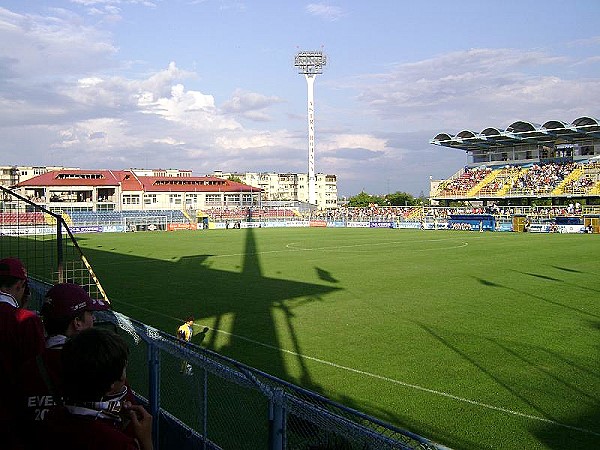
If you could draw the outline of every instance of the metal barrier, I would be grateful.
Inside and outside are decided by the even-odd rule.
[[[85,287],[92,297],[108,299],[100,283],[63,217],[60,213],[52,212],[0,185],[0,253],[3,257],[16,256],[22,260],[32,279],[42,283],[73,282]],[[33,295],[29,306],[36,310],[40,305],[40,299]]]
[[[420,436],[395,427],[321,396],[193,344],[182,345],[175,337],[117,313],[103,313],[100,317],[126,331],[132,351],[130,366],[134,366],[128,373],[131,386],[138,392],[148,392],[148,401],[157,426],[155,436],[160,447],[171,448],[176,441],[179,448],[270,449],[411,449],[438,449],[442,447]],[[192,374],[187,374],[183,366],[188,362],[192,367]],[[139,371],[147,364],[148,371]]]
[[[153,433],[155,448],[202,449],[268,449],[272,450],[295,449],[354,449],[358,450],[417,449],[436,449],[445,448],[420,436],[398,428],[297,386],[190,343],[183,344],[174,337],[116,312],[98,313],[102,324],[115,327],[129,342],[131,351],[128,374],[129,384],[154,416]],[[108,299],[100,283],[79,247],[64,218],[0,186],[0,257],[15,256],[23,260],[29,272],[32,297],[30,307],[37,309],[50,286],[57,282],[74,282],[86,287],[92,297]],[[186,364],[192,365],[192,374],[186,374]]]

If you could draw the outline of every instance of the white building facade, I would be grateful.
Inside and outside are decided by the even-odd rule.
[[[246,173],[215,171],[212,176],[224,178],[235,177],[239,178],[242,183],[262,189],[262,201],[291,201],[308,203],[309,199],[309,185],[308,174],[304,173],[244,172]],[[337,175],[319,173],[316,176],[316,205],[318,209],[329,209],[338,207],[337,184]]]
[[[245,207],[260,206],[260,189],[247,185],[215,177],[193,177],[189,171],[182,171],[179,177],[175,172],[167,174],[160,170],[84,170],[65,169],[45,173],[21,182],[16,185],[17,192],[29,199],[52,210],[100,211],[177,210],[191,211],[200,209],[220,207]]]

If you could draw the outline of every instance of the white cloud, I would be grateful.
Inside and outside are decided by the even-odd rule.
[[[110,67],[111,60],[117,49],[108,41],[105,33],[95,28],[84,25],[76,16],[59,11],[53,16],[42,16],[30,14],[18,14],[0,7],[0,63],[0,76],[7,71],[15,76],[41,79],[56,76],[68,76],[74,73],[89,72],[102,67]]]
[[[258,93],[248,92],[238,89],[233,94],[230,100],[227,101],[222,105],[221,110],[225,113],[235,114],[254,121],[266,121],[270,120],[270,117],[265,110],[266,109],[274,104],[281,103],[283,100],[275,96],[268,96]]]
[[[338,7],[322,3],[311,3],[306,6],[306,9],[309,14],[331,21],[335,21],[341,18],[344,14],[342,9]]]
[[[332,150],[341,148],[348,149],[354,149],[358,148],[372,150],[376,150],[380,151],[384,149],[386,145],[386,140],[366,134],[341,134],[337,135],[325,137],[326,141],[319,143],[319,148],[326,150]]]
[[[254,132],[246,131],[245,133],[236,135],[224,135],[217,137],[216,141],[215,141],[218,147],[228,150],[235,150],[239,149],[244,150],[252,148],[253,149],[271,149],[272,152],[279,146],[284,147],[290,145],[290,139],[292,139],[287,132],[283,131],[273,132],[266,131],[262,132]]]
[[[570,116],[576,110],[595,110],[595,99],[600,92],[600,78],[581,79],[573,83],[569,78],[556,75],[539,75],[543,67],[547,73],[559,72],[569,61],[566,57],[551,55],[540,52],[526,52],[509,49],[476,49],[467,51],[455,52],[414,63],[400,64],[388,72],[361,78],[360,83],[352,82],[353,87],[360,90],[359,101],[367,105],[372,112],[385,119],[399,121],[399,131],[431,128],[432,124],[438,123],[440,127],[458,128],[508,125],[513,120],[520,118],[535,121],[550,117],[565,120],[573,120]]]
[[[125,0],[74,0],[72,7],[82,15],[54,8],[47,15],[21,14],[0,7],[0,128],[3,139],[3,153],[17,159],[6,163],[27,164],[59,164],[92,168],[175,167],[190,169],[199,174],[215,170],[306,171],[307,140],[305,112],[292,118],[286,90],[265,83],[270,92],[261,92],[262,77],[247,76],[234,78],[245,86],[230,85],[219,92],[214,73],[193,73],[165,60],[144,65],[145,73],[134,73],[135,65],[123,73],[116,38],[101,27],[128,11]],[[427,142],[439,131],[454,133],[468,127],[478,132],[485,126],[503,127],[519,119],[541,122],[549,119],[568,120],[597,112],[596,100],[600,95],[600,80],[593,70],[598,61],[597,53],[570,52],[568,57],[549,52],[491,48],[457,51],[419,60],[387,66],[388,70],[337,80],[334,71],[320,82],[317,120],[316,171],[338,174],[341,192],[352,194],[362,188],[381,193],[386,179],[417,195],[431,177],[446,177],[465,163],[464,152],[431,146]],[[307,19],[337,20],[345,16],[342,9],[322,1],[306,6]],[[587,46],[598,45],[597,37],[586,41]],[[131,46],[131,57],[142,59]],[[153,2],[134,2],[152,8]]]

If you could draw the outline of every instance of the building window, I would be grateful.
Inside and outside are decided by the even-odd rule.
[[[182,195],[180,194],[169,194],[169,203],[172,205],[181,205],[182,203]]]
[[[122,201],[124,205],[139,205],[140,203],[140,195],[123,194]]]
[[[189,206],[195,206],[198,204],[199,200],[199,194],[187,194],[186,197],[186,205]]]
[[[206,194],[205,199],[205,201],[206,205],[215,206],[221,205],[221,194]]]
[[[225,197],[225,204],[228,205],[239,205],[240,201],[240,194],[226,194]]]
[[[146,205],[150,205],[155,204],[158,202],[156,194],[144,194],[144,204]]]

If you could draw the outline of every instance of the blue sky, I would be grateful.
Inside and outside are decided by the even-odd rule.
[[[323,50],[328,58],[327,67],[315,82],[316,138],[316,172],[337,174],[340,195],[353,195],[363,190],[375,194],[402,191],[428,194],[429,180],[449,177],[466,162],[465,153],[428,144],[438,132],[480,131],[489,126],[504,128],[518,119],[541,123],[553,119],[569,122],[581,116],[600,117],[600,1],[442,1],[413,2],[394,0],[312,2],[295,0],[116,0],[4,1],[0,5],[0,165],[60,165],[101,169],[146,168],[183,168],[202,175],[217,171],[307,172],[307,128],[306,81],[293,67],[294,54],[301,50]]]

